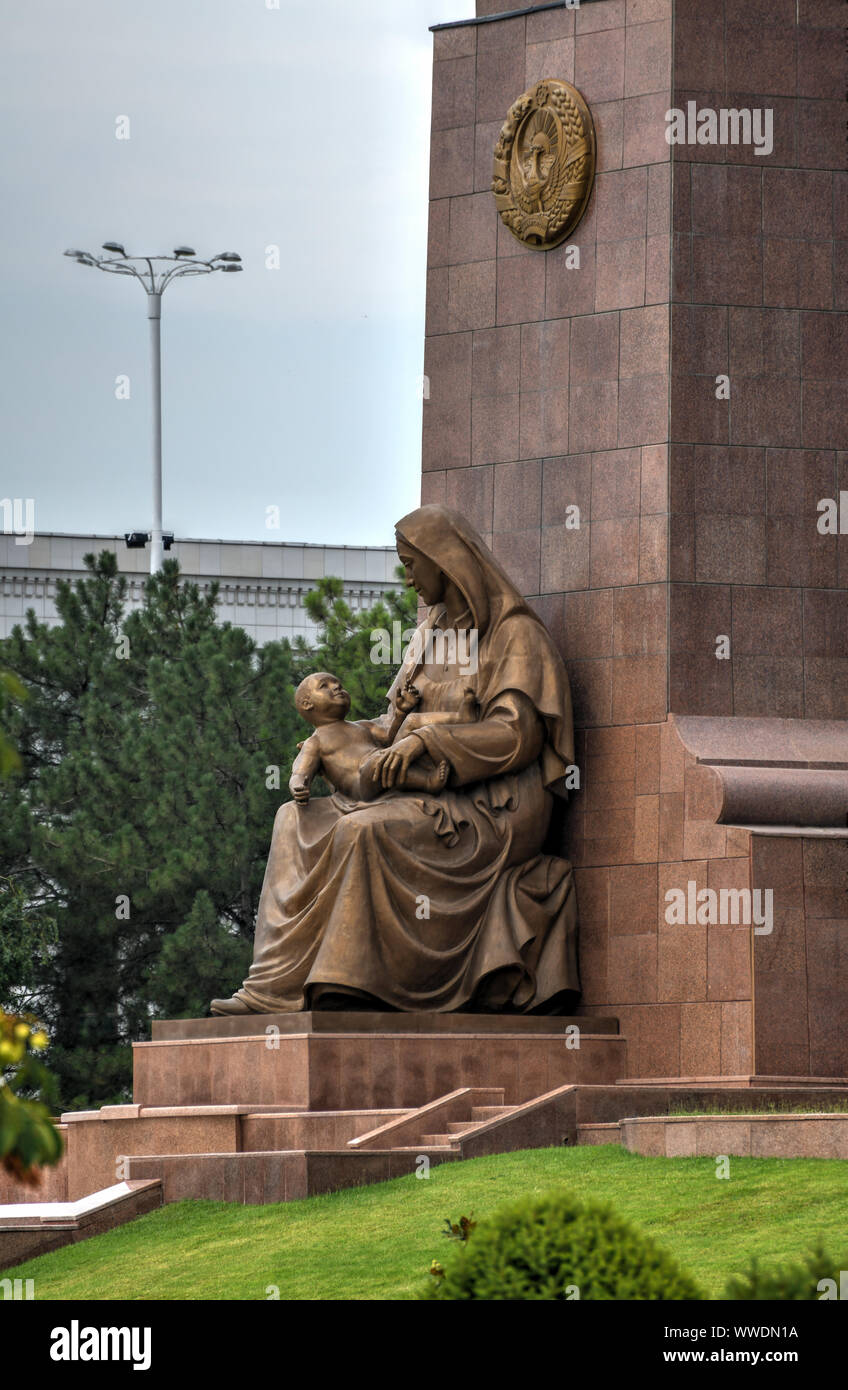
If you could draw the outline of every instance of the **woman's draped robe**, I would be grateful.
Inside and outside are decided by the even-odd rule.
[[[482,708],[478,723],[437,722],[416,732],[434,763],[446,758],[451,768],[448,784],[438,796],[394,788],[368,803],[350,801],[339,793],[304,804],[286,803],[278,810],[259,907],[252,968],[238,995],[256,1012],[293,1011],[310,1007],[326,991],[355,991],[402,1011],[454,1011],[465,1009],[543,1012],[565,993],[579,991],[576,951],[576,904],[570,863],[541,853],[551,812],[552,795],[542,782],[545,725],[530,697],[519,689],[503,689]],[[416,670],[415,683],[421,696],[416,713],[458,711],[469,680],[454,667],[425,666]],[[403,667],[388,696],[391,702],[405,673]]]

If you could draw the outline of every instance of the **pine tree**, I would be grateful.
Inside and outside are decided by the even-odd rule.
[[[305,605],[311,618],[320,625],[319,641],[310,654],[314,670],[327,670],[339,678],[351,696],[350,719],[373,718],[386,710],[386,692],[397,669],[398,661],[384,663],[381,658],[387,645],[396,651],[399,639],[410,636],[416,625],[417,598],[412,590],[390,591],[369,610],[354,613],[343,597],[343,582],[334,576],[320,579],[315,588],[305,596]],[[308,649],[302,639],[296,644],[299,655],[305,656]],[[403,575],[403,569],[397,568],[398,579]],[[384,633],[387,640],[377,640]]]
[[[251,946],[244,936],[225,926],[207,890],[200,890],[196,895],[188,919],[165,937],[157,960],[150,973],[145,992],[161,1017],[172,1018],[205,1016],[210,998],[229,994],[246,975],[251,959]]]
[[[259,648],[241,628],[216,622],[216,592],[183,581],[173,560],[146,583],[142,607],[130,612],[114,554],[86,557],[86,577],[57,587],[58,624],[40,623],[32,613],[0,646],[0,667],[12,672],[26,695],[5,708],[6,735],[19,750],[20,769],[0,783],[0,871],[26,899],[24,916],[8,907],[4,925],[20,923],[16,947],[8,952],[51,1036],[50,1065],[58,1076],[65,1108],[125,1098],[130,1094],[130,1041],[148,1036],[152,1015],[205,1013],[210,996],[232,989],[246,970],[274,816],[287,791],[289,770],[305,730],[293,706],[294,687],[309,670],[333,669],[354,697],[351,717],[372,717],[385,709],[385,692],[397,668],[371,661],[373,629],[414,625],[414,597],[392,594],[368,613],[352,614],[338,580],[323,580],[306,601],[322,628],[316,649],[280,640]]]

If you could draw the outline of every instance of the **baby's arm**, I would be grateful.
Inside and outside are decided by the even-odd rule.
[[[381,749],[387,747],[393,742],[396,730],[402,720],[398,721],[392,712],[386,712],[391,716],[389,722],[385,723],[375,720],[347,721],[351,725],[355,725],[366,730],[375,748]]]
[[[304,743],[293,763],[289,789],[294,800],[299,804],[305,804],[309,801],[311,780],[319,772],[321,765],[321,753],[319,740],[317,734],[313,734]]]
[[[455,711],[415,712],[410,713],[401,721],[400,738],[431,725],[440,723],[452,724],[476,722],[480,713],[473,687],[469,686],[464,691],[460,708]]]
[[[359,721],[367,726],[376,746],[382,748],[390,746],[394,741],[400,728],[409,714],[420,701],[420,694],[416,688],[408,679],[398,691],[387,722],[378,724],[374,721]]]

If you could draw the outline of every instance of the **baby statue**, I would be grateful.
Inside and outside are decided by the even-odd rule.
[[[382,792],[378,769],[374,764],[375,756],[392,743],[403,725],[403,736],[415,732],[416,720],[426,723],[447,720],[454,723],[471,722],[477,718],[475,695],[471,686],[465,692],[462,710],[449,714],[416,715],[412,713],[421,696],[408,679],[397,693],[393,718],[387,727],[372,721],[346,721],[351,698],[337,677],[325,671],[306,676],[295,692],[295,704],[298,711],[316,730],[305,740],[293,764],[289,787],[294,800],[302,805],[309,801],[311,779],[320,772],[334,788],[355,801],[371,801]],[[427,768],[427,758],[407,768],[402,789],[438,793],[446,784],[450,769],[446,760]]]

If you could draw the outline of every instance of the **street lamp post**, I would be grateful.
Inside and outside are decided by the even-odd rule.
[[[120,243],[108,242],[103,244],[102,250],[111,253],[105,257],[78,250],[67,250],[64,254],[87,266],[92,266],[110,273],[132,276],[140,282],[147,295],[151,353],[153,430],[153,521],[151,533],[151,575],[161,568],[163,557],[162,503],[162,417],[161,394],[161,301],[165,288],[173,279],[186,275],[207,274],[217,270],[236,272],[242,270],[241,258],[236,252],[223,252],[208,260],[198,259],[192,247],[178,246],[171,256],[129,256]]]

